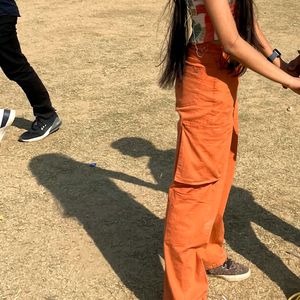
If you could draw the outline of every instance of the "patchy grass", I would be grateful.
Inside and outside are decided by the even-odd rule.
[[[159,52],[163,38],[163,23],[160,19],[164,1],[93,1],[69,0],[65,1],[19,0],[22,17],[19,21],[18,30],[23,50],[49,89],[55,106],[63,120],[63,128],[42,142],[30,144],[17,143],[17,139],[32,118],[30,107],[20,89],[0,74],[1,106],[16,108],[18,118],[1,143],[0,170],[1,197],[0,202],[0,299],[6,299],[161,299],[163,270],[161,265],[163,221],[166,203],[166,193],[171,176],[176,138],[176,119],[173,91],[161,91],[157,85]],[[249,71],[241,80],[240,97],[240,143],[237,172],[226,215],[226,235],[227,247],[230,255],[250,265],[253,275],[249,280],[236,284],[210,279],[210,299],[247,300],[282,300],[295,289],[299,289],[300,263],[299,259],[300,139],[299,97]],[[258,0],[259,19],[272,44],[281,50],[287,60],[292,59],[299,46],[300,4],[298,0],[279,1],[276,5],[270,0]],[[97,164],[94,169],[89,166],[93,161]]]

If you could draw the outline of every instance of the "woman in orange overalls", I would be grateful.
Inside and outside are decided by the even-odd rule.
[[[247,67],[268,78],[300,94],[300,79],[286,73],[287,65],[280,57],[280,52],[272,48],[261,31],[255,19],[252,0],[169,0],[173,8],[167,51],[164,61],[164,68],[160,81],[161,87],[171,87],[175,82],[176,98],[176,109],[179,115],[177,151],[173,183],[170,188],[166,218],[164,244],[165,266],[164,300],[207,300],[207,274],[221,277],[230,281],[244,280],[250,276],[250,269],[227,258],[224,246],[224,232],[223,215],[233,179],[237,151],[238,129],[237,99],[238,77]]]

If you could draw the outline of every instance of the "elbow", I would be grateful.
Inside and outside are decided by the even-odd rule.
[[[239,35],[237,36],[228,38],[222,41],[222,44],[225,52],[230,55],[235,56],[236,52],[238,48],[238,44],[240,37]]]

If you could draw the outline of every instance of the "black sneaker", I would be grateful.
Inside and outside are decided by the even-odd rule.
[[[13,122],[15,118],[15,110],[4,109],[0,109],[0,141],[1,141],[4,135],[6,130]]]
[[[245,266],[235,262],[231,259],[227,259],[222,266],[208,270],[207,271],[208,275],[217,277],[222,278],[228,281],[241,281],[248,278],[251,274],[251,272],[249,268]]]
[[[51,117],[47,119],[45,119],[40,117],[36,117],[36,119],[32,124],[30,130],[24,133],[20,136],[19,141],[26,142],[32,142],[41,140],[48,136],[50,134],[58,130],[60,127],[62,123],[56,113]]]

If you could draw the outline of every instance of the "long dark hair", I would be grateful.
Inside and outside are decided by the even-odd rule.
[[[173,87],[176,78],[181,78],[183,74],[186,55],[188,32],[188,15],[187,0],[169,0],[167,7],[171,8],[171,21],[168,29],[167,36],[168,38],[164,56],[163,56],[161,64],[163,67],[162,73],[158,84],[163,88]],[[260,45],[259,41],[255,33],[254,24],[254,5],[253,0],[236,0],[235,20],[240,36],[249,43],[255,47]],[[235,71],[235,75],[241,75],[246,69],[239,62],[231,61],[229,59],[228,69]]]

